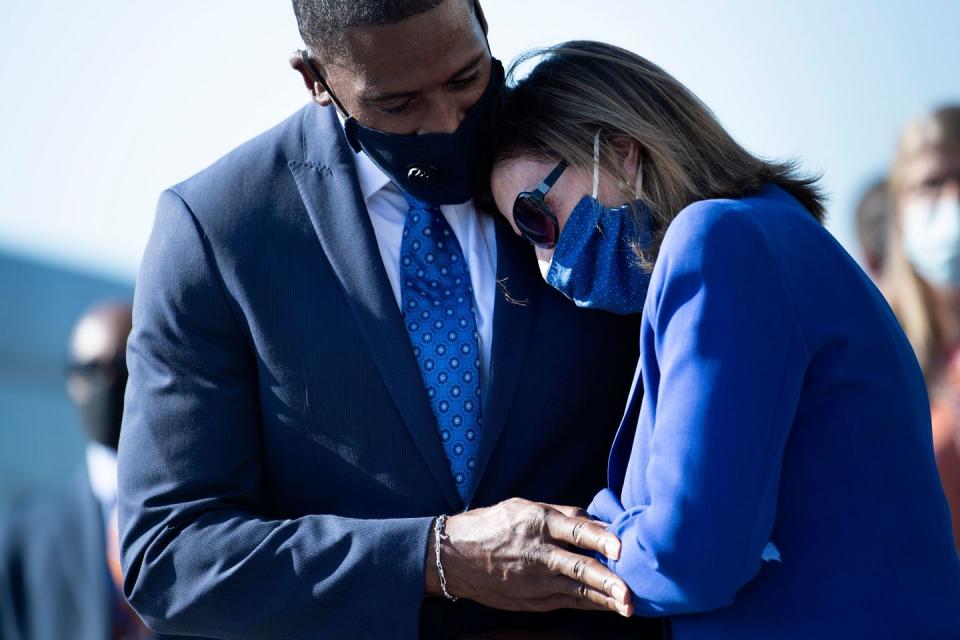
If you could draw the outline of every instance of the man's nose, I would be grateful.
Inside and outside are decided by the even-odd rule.
[[[453,133],[457,131],[466,114],[467,109],[461,103],[450,96],[446,95],[434,101],[431,106],[428,117],[418,133]]]

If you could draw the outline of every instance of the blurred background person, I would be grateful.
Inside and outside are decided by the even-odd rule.
[[[85,463],[69,484],[56,493],[22,503],[0,525],[0,636],[3,640],[84,639],[140,639],[153,637],[124,601],[120,587],[116,526],[116,452],[119,438],[127,373],[125,354],[127,338],[131,328],[131,308],[128,302],[101,302],[83,314],[75,326],[70,339],[67,373],[67,393],[79,413],[87,441]]]
[[[890,228],[889,258],[884,269],[883,282],[892,306],[914,349],[925,375],[931,403],[934,444],[941,481],[951,509],[955,539],[960,549],[960,106],[954,104],[923,115],[909,122],[901,134],[890,177],[890,199],[895,211],[895,223]]]
[[[874,181],[862,195],[856,207],[855,216],[856,233],[863,265],[875,283],[880,284],[883,271],[886,260],[891,212],[888,180],[884,177]]]

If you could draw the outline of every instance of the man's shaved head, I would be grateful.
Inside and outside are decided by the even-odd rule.
[[[311,52],[325,62],[346,57],[345,45],[347,32],[352,29],[398,23],[435,8],[445,2],[469,2],[473,4],[471,0],[293,0],[293,6],[301,35]]]
[[[69,373],[67,381],[68,394],[78,410],[89,439],[113,449],[118,447],[121,426],[125,385],[128,377],[125,359],[127,341],[132,325],[132,309],[129,303],[108,301],[100,303],[85,312],[75,325],[69,345]]]
[[[71,337],[70,354],[72,362],[109,362],[124,356],[127,339],[132,327],[132,311],[129,303],[119,302],[104,302],[96,305],[84,313],[75,326]]]

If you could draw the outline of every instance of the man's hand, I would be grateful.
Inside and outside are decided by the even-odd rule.
[[[446,539],[441,542],[441,557],[449,593],[498,609],[542,612],[562,608],[610,610],[629,617],[633,612],[629,589],[622,579],[591,556],[595,551],[613,559],[619,559],[621,541],[578,508],[545,504],[514,498],[488,508],[473,510],[449,518],[446,523]],[[434,538],[431,532],[427,563],[427,595],[441,595],[435,562]],[[585,551],[581,552],[567,550],[572,546]]]

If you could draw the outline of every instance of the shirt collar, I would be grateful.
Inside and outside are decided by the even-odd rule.
[[[382,189],[391,184],[390,178],[371,160],[367,154],[361,151],[353,153],[354,166],[364,201],[368,203],[372,197]],[[338,111],[337,116],[342,127],[345,121],[343,117]]]
[[[96,442],[90,441],[87,446],[86,453],[87,470],[92,491],[108,515],[117,499],[117,454],[115,450]]]

